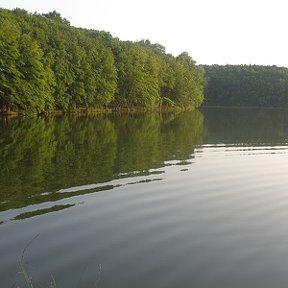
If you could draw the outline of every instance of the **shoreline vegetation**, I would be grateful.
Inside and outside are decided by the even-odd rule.
[[[253,107],[272,108],[288,108],[288,68],[283,67],[271,66],[247,65],[227,65],[223,66],[219,65],[206,65],[202,67],[205,71],[205,98],[203,106],[208,107],[245,107],[249,108]]]
[[[33,115],[46,116],[69,115],[69,114],[84,115],[110,114],[112,113],[116,114],[147,113],[151,112],[164,113],[177,112],[194,111],[196,108],[191,105],[183,106],[168,106],[160,105],[162,106],[152,107],[139,106],[115,107],[111,106],[107,107],[90,107],[86,108],[80,107],[76,107],[72,109],[67,111],[61,110],[53,110],[40,112],[28,113],[24,111],[4,111],[0,110],[0,117],[28,116]]]
[[[0,116],[33,115],[53,115],[69,113],[77,114],[122,113],[157,111],[162,112],[194,110],[201,107],[288,107],[288,68],[273,66],[245,65],[197,65],[188,53],[184,52],[176,57],[165,52],[165,47],[157,43],[153,45],[149,40],[131,41],[122,41],[107,32],[71,27],[69,21],[55,11],[45,14],[31,13],[18,8],[12,10],[0,9]]]
[[[194,109],[202,104],[204,97],[204,70],[185,51],[176,57],[166,53],[165,48],[159,44],[152,44],[148,39],[135,42],[119,40],[107,32],[72,27],[67,19],[63,18],[55,11],[46,14],[30,13],[24,10],[17,8],[13,10],[0,9],[0,113],[5,114],[46,114],[58,112],[92,111],[96,112],[111,111],[149,110]]]

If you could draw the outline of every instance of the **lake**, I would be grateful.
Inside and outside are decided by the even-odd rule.
[[[0,118],[0,287],[26,287],[24,272],[31,277],[35,287],[48,287],[54,280],[59,288],[97,287],[104,288],[121,287],[125,288],[224,287],[255,288],[288,287],[288,111],[275,109],[233,109],[207,108],[200,111],[162,114],[155,113],[123,115],[34,117],[28,118]]]

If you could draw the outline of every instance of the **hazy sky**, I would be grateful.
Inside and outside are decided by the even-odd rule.
[[[154,43],[159,43],[166,47],[166,51],[176,56],[186,50],[198,64],[255,64],[288,66],[288,0],[282,0],[144,0],[83,0],[79,1],[67,0],[0,0],[0,7],[11,9],[19,7],[29,11],[42,13],[55,10],[70,21],[73,26],[107,31],[122,40],[133,40],[148,39]]]

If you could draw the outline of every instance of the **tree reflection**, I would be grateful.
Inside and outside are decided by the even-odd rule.
[[[178,114],[162,114],[152,113],[136,115],[112,116],[77,116],[69,117],[65,116],[25,118],[3,119],[0,124],[0,184],[0,211],[24,207],[33,204],[57,200],[78,195],[111,189],[115,186],[103,184],[103,188],[91,189],[75,192],[58,193],[60,189],[90,184],[105,183],[112,180],[139,175],[149,175],[151,169],[165,166],[165,161],[174,160],[182,161],[193,157],[194,148],[202,143],[203,129],[203,115],[199,112],[186,112]]]
[[[206,144],[215,144],[219,143],[249,145],[254,144],[258,145],[263,144],[273,145],[286,143],[288,135],[288,125],[287,127],[288,115],[287,110],[281,109],[237,108],[206,108],[202,111],[205,117],[205,135],[204,140]]]

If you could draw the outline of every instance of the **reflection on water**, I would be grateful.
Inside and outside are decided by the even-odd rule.
[[[254,288],[287,287],[288,259],[287,239],[288,235],[288,112],[284,110],[227,109],[208,109],[194,113],[109,116],[28,118],[3,119],[0,125],[0,269],[1,287],[25,287],[23,275],[19,274],[19,257],[25,252],[23,264],[37,287],[49,287],[52,273],[58,287],[94,287],[97,282],[101,288],[121,287],[156,288],[192,287],[203,288],[237,287]],[[99,283],[99,264],[102,268]]]
[[[207,108],[203,111],[205,118],[205,143],[207,144],[224,143],[225,145],[232,144],[255,144],[259,145],[264,144],[273,145],[277,144],[288,143],[288,115],[287,110],[275,109],[256,109],[252,108],[248,109],[241,108],[235,109],[230,108],[225,109]]]
[[[164,115],[155,114],[102,117],[59,117],[23,119],[13,119],[1,122],[0,131],[0,172],[2,176],[0,180],[0,211],[24,207],[49,201],[53,201],[84,194],[107,190],[127,183],[113,184],[108,181],[117,179],[143,176],[142,182],[154,181],[146,177],[156,174],[163,173],[152,169],[166,166],[165,161],[173,159],[178,159],[175,164],[184,165],[185,161],[180,160],[191,158],[195,147],[201,144],[203,127],[203,118],[200,112],[177,115],[172,114]],[[72,188],[90,184],[89,188]]]
[[[66,205],[56,205],[52,207],[44,209],[40,209],[35,211],[29,212],[25,212],[14,217],[15,220],[25,219],[36,216],[45,214],[51,212],[59,211],[68,208],[75,206],[71,204],[70,205],[68,204]]]

